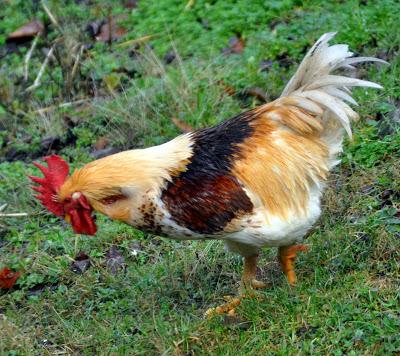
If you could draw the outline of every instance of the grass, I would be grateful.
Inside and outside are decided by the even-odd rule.
[[[316,1],[196,2],[185,11],[185,3],[169,0],[162,3],[139,1],[137,9],[127,10],[121,1],[114,1],[111,9],[102,1],[78,4],[72,1],[47,3],[62,29],[57,31],[39,3],[12,0],[0,12],[0,55],[5,45],[6,34],[34,17],[42,19],[47,25],[47,35],[39,40],[38,49],[32,56],[28,83],[22,81],[24,57],[29,47],[17,46],[19,51],[3,56],[0,70],[0,205],[7,202],[6,212],[28,212],[25,218],[0,217],[0,268],[6,265],[23,273],[11,291],[0,291],[0,353],[8,355],[59,354],[162,354],[167,355],[222,354],[274,354],[390,355],[400,352],[399,328],[400,246],[399,214],[400,178],[400,136],[396,118],[399,108],[399,34],[393,29],[398,27],[399,3],[390,0],[331,3]],[[333,172],[324,199],[324,212],[307,241],[312,250],[298,259],[299,286],[290,289],[280,272],[273,248],[264,250],[259,266],[259,275],[271,285],[255,299],[248,299],[238,308],[238,318],[218,317],[208,320],[202,318],[206,309],[222,302],[221,296],[236,294],[242,266],[240,257],[225,252],[220,242],[179,242],[148,235],[99,216],[99,233],[95,238],[73,234],[69,226],[47,213],[33,200],[26,175],[36,171],[31,161],[55,149],[43,144],[44,137],[58,136],[63,143],[56,150],[76,167],[92,159],[91,153],[101,138],[118,148],[147,146],[164,142],[180,132],[170,119],[174,117],[196,128],[209,126],[263,102],[254,97],[243,95],[244,88],[261,87],[271,99],[277,97],[309,46],[325,31],[340,30],[335,41],[348,43],[359,55],[377,55],[389,61],[390,67],[363,66],[359,71],[360,76],[383,84],[384,91],[358,90],[356,95],[362,120],[356,124],[353,141],[346,143],[342,165]],[[90,21],[107,17],[110,11],[113,16],[123,13],[120,25],[127,29],[127,35],[114,44],[95,43],[82,31]],[[57,59],[50,61],[39,88],[29,94],[25,90],[35,80],[47,49],[55,42]],[[109,270],[107,252],[115,245],[125,259],[125,267],[114,274]],[[222,55],[220,50],[229,47],[229,38],[240,35],[246,41],[242,54]],[[91,266],[79,275],[70,268],[80,251],[89,255]],[[149,42],[133,48],[117,45],[147,35],[155,35]],[[81,44],[89,44],[88,49],[82,52],[76,76],[68,82]],[[165,54],[171,52],[176,56],[172,64],[166,64]],[[260,70],[261,60],[268,67]],[[80,104],[60,107],[81,100]]]

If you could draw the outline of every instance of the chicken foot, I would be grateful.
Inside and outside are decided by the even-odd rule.
[[[240,290],[238,297],[224,297],[227,303],[225,303],[219,306],[214,308],[210,308],[206,311],[205,316],[207,317],[218,314],[222,314],[235,315],[235,308],[240,305],[242,299],[248,296],[253,297],[255,296],[254,291],[256,289],[266,288],[267,284],[256,279],[256,275],[257,263],[258,254],[244,258],[244,265],[242,278]]]
[[[254,289],[259,289],[264,288],[266,287],[266,283],[257,280],[256,277],[257,264],[258,254],[252,256],[244,258],[244,265],[242,279],[241,284],[241,288],[242,292],[245,292]]]
[[[278,257],[283,271],[286,276],[287,276],[288,282],[291,286],[294,286],[296,282],[296,276],[294,268],[294,263],[298,252],[304,252],[308,251],[308,246],[304,245],[293,245],[289,246],[279,247]]]

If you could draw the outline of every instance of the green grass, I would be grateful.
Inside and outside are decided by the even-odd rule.
[[[42,139],[47,136],[73,134],[76,142],[59,151],[75,167],[92,159],[89,154],[100,137],[105,137],[120,148],[147,146],[164,142],[180,132],[170,119],[174,116],[196,128],[209,126],[261,103],[257,98],[226,94],[226,87],[232,87],[237,93],[249,87],[260,87],[272,98],[277,97],[307,49],[325,31],[339,30],[335,42],[346,42],[359,55],[377,55],[389,61],[389,67],[361,66],[360,77],[383,84],[384,90],[358,90],[355,94],[361,119],[356,125],[353,141],[346,143],[342,165],[333,172],[324,199],[324,213],[307,241],[312,250],[299,258],[297,264],[299,284],[290,289],[281,273],[273,249],[264,249],[259,265],[259,275],[270,284],[256,299],[246,299],[238,309],[238,318],[216,317],[209,320],[203,318],[205,310],[222,302],[222,296],[236,294],[242,267],[240,257],[227,253],[220,242],[177,242],[146,234],[99,216],[97,237],[74,235],[69,226],[44,211],[33,198],[26,175],[35,172],[30,155],[22,160],[0,163],[0,205],[7,203],[6,212],[27,212],[27,218],[0,217],[0,268],[6,265],[23,273],[13,290],[0,292],[0,354],[11,355],[58,354],[127,354],[202,355],[265,354],[282,355],[309,354],[388,355],[400,352],[400,266],[400,198],[400,145],[398,124],[392,119],[398,115],[400,97],[399,18],[400,5],[395,1],[349,1],[329,3],[318,1],[217,1],[197,1],[186,11],[184,2],[169,0],[159,2],[139,1],[137,10],[126,10],[120,1],[113,1],[112,15],[125,14],[120,24],[129,31],[119,43],[146,35],[154,35],[150,42],[137,48],[97,43],[81,54],[78,70],[69,88],[67,84],[80,45],[92,42],[82,29],[91,21],[108,16],[107,2],[97,1],[90,5],[68,1],[47,3],[63,31],[55,29],[42,7],[29,2],[13,0],[0,9],[0,46],[5,44],[6,34],[34,17],[42,19],[48,26],[48,34],[40,40],[30,62],[29,81],[23,82],[23,61],[28,48],[19,46],[19,51],[1,58],[0,77],[0,157],[9,155],[11,149],[22,154],[40,155]],[[24,91],[35,79],[45,56],[42,49],[51,47],[56,39],[57,60],[51,61],[42,79],[43,84],[31,94]],[[114,276],[107,267],[107,251],[115,244],[124,257],[126,266]],[[246,43],[242,55],[221,55],[232,36],[240,32]],[[92,265],[82,274],[73,273],[70,266],[79,251],[89,255]],[[178,56],[168,66],[162,57],[172,49]],[[260,61],[271,61],[266,71],[260,71]],[[83,104],[58,107],[78,100],[86,100]]]

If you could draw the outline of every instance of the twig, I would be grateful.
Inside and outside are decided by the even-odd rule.
[[[84,49],[84,45],[81,45],[81,47],[78,53],[72,69],[71,76],[71,82],[72,82],[76,74],[77,69],[79,64],[80,58],[82,54]]]
[[[0,217],[15,217],[28,216],[28,214],[26,213],[0,213]]]
[[[70,76],[67,77],[67,82],[66,87],[69,94],[71,94],[72,93],[73,81],[78,69],[80,58],[82,54],[84,49],[84,45],[81,45],[76,55],[75,59]],[[74,51],[76,47],[75,45],[74,49]]]
[[[42,0],[41,3],[42,6],[48,16],[50,20],[53,24],[59,31],[61,33],[63,33],[63,31],[61,27],[55,17],[51,12],[50,10],[45,3],[45,2],[46,1]]]
[[[34,82],[31,86],[26,89],[26,91],[31,91],[40,86],[41,84],[41,82],[40,81],[43,74],[48,63],[49,59],[53,53],[54,49],[54,44],[53,46],[49,51],[45,59]]]
[[[74,105],[77,105],[88,101],[91,99],[81,99],[76,101],[63,103],[62,104],[50,106],[45,108],[39,109],[35,111],[28,113],[28,115],[32,113],[39,114],[41,114],[55,109],[67,107]]]
[[[155,36],[156,35],[146,35],[141,37],[140,37],[136,39],[126,41],[116,45],[116,47],[121,47],[130,46],[136,44],[145,42],[149,40]]]
[[[113,34],[112,32],[113,28],[113,24],[112,13],[111,6],[108,10],[108,27],[109,35],[108,42],[110,49],[111,47],[113,38]]]
[[[25,57],[24,64],[24,80],[25,82],[28,81],[29,69],[29,62],[31,58],[33,52],[38,42],[38,40],[41,34],[41,32],[39,32],[36,36],[30,48]]]
[[[186,5],[185,8],[185,10],[190,10],[193,5],[194,5],[195,1],[196,0],[189,0]]]
[[[0,212],[4,210],[7,206],[9,204],[6,203],[0,206]]]

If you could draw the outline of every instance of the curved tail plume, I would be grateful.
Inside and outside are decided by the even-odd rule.
[[[351,120],[358,118],[358,114],[346,103],[357,105],[356,101],[351,97],[351,88],[356,86],[363,87],[382,88],[379,84],[342,75],[336,75],[331,73],[345,69],[354,69],[353,65],[358,63],[367,62],[377,62],[389,64],[383,60],[371,57],[352,57],[353,53],[349,51],[348,45],[342,44],[338,44],[330,46],[329,41],[337,34],[334,32],[323,34],[308,52],[294,75],[286,86],[281,95],[281,98],[290,96],[291,98],[295,99],[299,107],[317,114],[321,113],[321,108],[326,120],[331,116],[335,117],[351,138]]]

